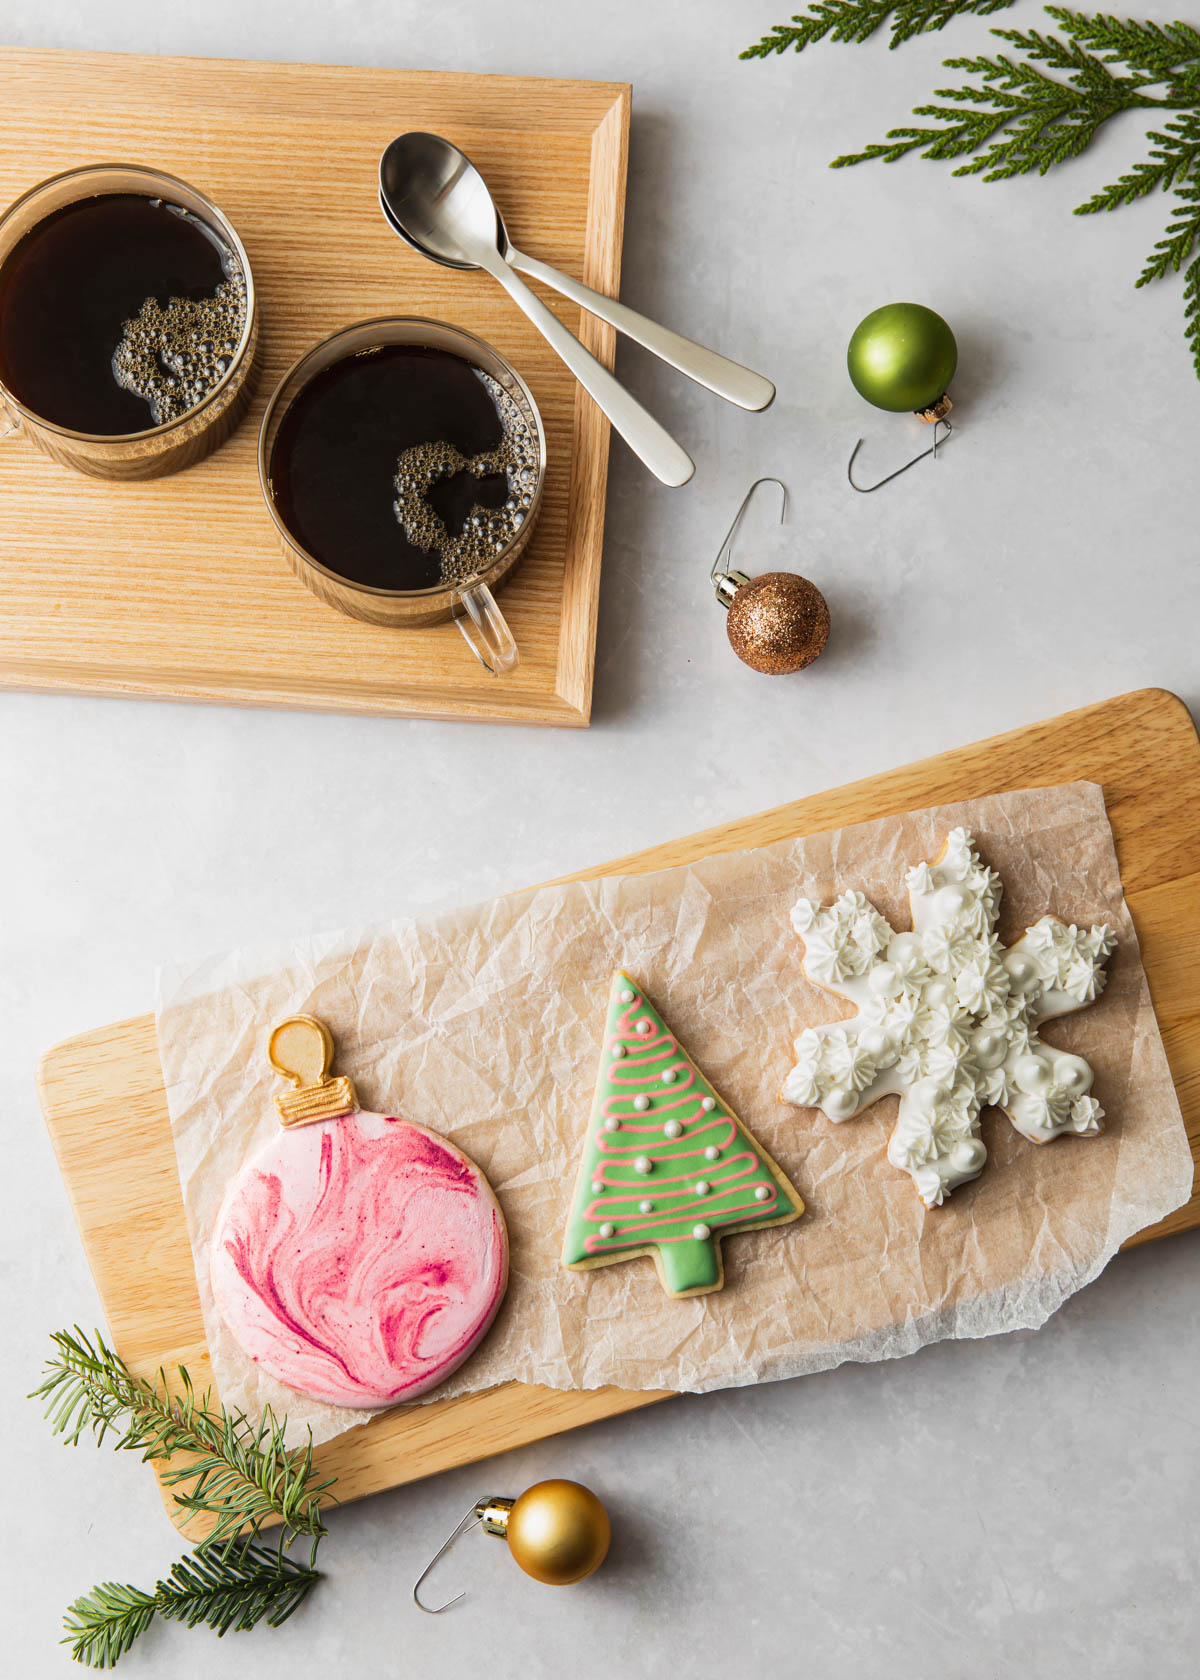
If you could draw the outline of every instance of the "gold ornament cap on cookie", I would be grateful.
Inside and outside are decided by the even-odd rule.
[[[275,1095],[275,1103],[282,1126],[302,1125],[342,1116],[358,1109],[355,1087],[349,1076],[332,1077],[330,1072],[334,1055],[334,1042],[327,1026],[316,1017],[301,1014],[289,1017],[275,1027],[268,1042],[268,1058],[273,1068],[292,1083],[293,1089]]]

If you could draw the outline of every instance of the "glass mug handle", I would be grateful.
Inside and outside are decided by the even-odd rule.
[[[517,645],[489,587],[482,583],[476,583],[467,588],[456,592],[456,600],[463,610],[455,620],[469,648],[489,674],[496,676],[512,669],[520,661]]]
[[[21,423],[19,416],[14,415],[1,400],[0,402],[0,440],[1,440],[20,431]]]

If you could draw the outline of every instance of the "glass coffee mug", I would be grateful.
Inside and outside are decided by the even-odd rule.
[[[546,472],[546,437],[539,412],[527,385],[499,353],[472,334],[436,320],[406,317],[369,320],[343,329],[308,352],[286,374],[267,405],[258,442],[261,488],[293,572],[317,597],[351,617],[379,625],[418,629],[454,619],[471,650],[490,675],[515,667],[519,651],[492,592],[513,570],[527,546],[539,513]],[[489,509],[473,506],[469,515],[487,539],[452,576],[439,571],[436,543],[454,541],[424,498],[425,491],[470,469],[470,461],[439,439],[454,431],[459,399],[478,425],[486,386],[461,366],[484,374],[504,437],[519,435],[518,469],[507,469],[505,506],[489,515],[499,531],[488,536]],[[394,423],[381,390],[392,346],[429,356],[415,381],[417,411]],[[400,574],[401,551],[420,561],[429,580],[418,587],[391,587],[378,580]],[[398,500],[402,482],[415,485],[403,507],[424,525],[412,540]],[[291,479],[300,486],[310,529],[304,536],[293,527],[305,524],[292,503]],[[409,368],[399,365],[391,401],[401,401]],[[373,366],[371,391],[362,391],[363,369]],[[449,451],[449,464],[427,466],[439,451]],[[373,509],[363,524],[360,503],[369,498]],[[486,469],[496,480],[501,468],[490,459]],[[310,532],[320,526],[328,540],[320,541]],[[417,462],[405,481],[405,461]]]
[[[230,435],[248,407],[258,330],[256,294],[247,254],[234,227],[207,197],[174,176],[134,165],[102,164],[73,169],[47,179],[24,194],[0,218],[0,437],[23,433],[57,462],[103,480],[140,480],[171,474],[206,457]],[[134,430],[80,430],[36,408],[30,389],[69,391],[84,347],[91,350],[92,403],[105,403],[103,357],[112,356],[110,400],[137,414],[139,405],[154,413],[136,386],[118,379],[114,364],[124,338],[108,350],[106,336],[138,327],[139,310],[150,309],[157,323],[165,323],[163,304],[175,309],[187,338],[188,312],[218,306],[218,298],[158,297],[164,271],[186,281],[189,250],[204,268],[203,290],[219,285],[221,276],[244,288],[244,309],[239,331],[224,316],[229,342],[202,341],[199,331],[182,346],[192,372],[181,375],[162,355],[155,327],[146,327],[137,352],[153,377],[174,387],[172,406],[178,407],[189,377],[197,394],[195,404],[162,423]],[[80,271],[81,249],[66,212],[73,206],[91,209],[89,240],[104,257],[117,308],[133,320],[88,318],[101,307],[93,275]],[[153,239],[145,218],[166,208],[179,218],[164,225],[171,249],[165,258],[157,240],[146,247],[147,283],[145,298],[138,298],[138,237]],[[6,345],[5,315],[11,308],[15,324],[21,310],[45,332],[46,366],[40,368],[29,332],[13,326]],[[78,280],[79,316],[63,321],[58,336],[45,315],[45,296],[57,293],[64,316]]]

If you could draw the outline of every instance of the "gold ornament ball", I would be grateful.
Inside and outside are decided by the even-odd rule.
[[[506,1533],[512,1557],[527,1574],[543,1584],[563,1585],[574,1583],[592,1574],[603,1561],[609,1549],[611,1530],[608,1514],[596,1494],[572,1480],[554,1479],[536,1483],[517,1498],[508,1516]]]
[[[734,652],[747,665],[763,674],[788,674],[805,668],[818,658],[826,644],[830,626],[829,610],[820,590],[809,580],[791,573],[771,572],[750,580],[738,588],[727,611],[727,634]]]

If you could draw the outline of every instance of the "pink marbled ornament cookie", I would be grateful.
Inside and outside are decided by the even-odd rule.
[[[503,1214],[483,1173],[447,1140],[403,1118],[357,1113],[282,1131],[258,1151],[230,1186],[218,1221],[210,1270],[216,1301],[229,1328],[250,1358],[287,1387],[330,1403],[366,1409],[412,1399],[444,1381],[475,1349],[497,1312],[507,1283],[508,1247]]]

